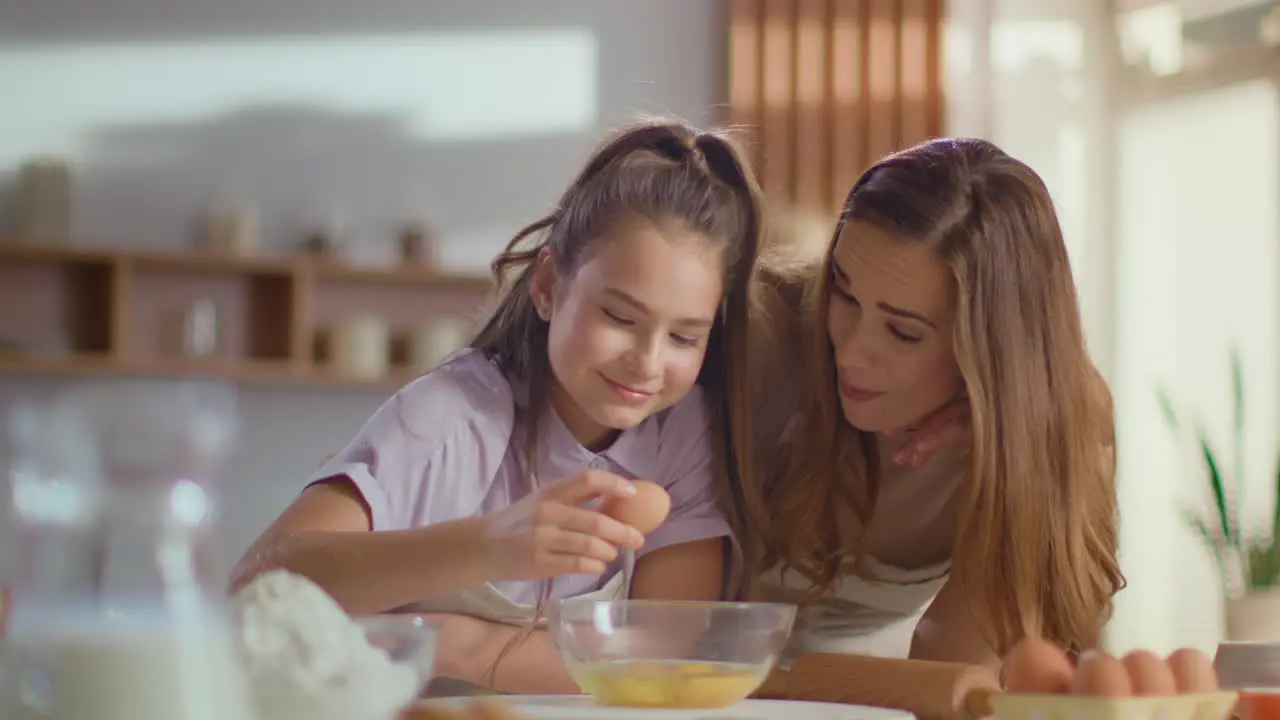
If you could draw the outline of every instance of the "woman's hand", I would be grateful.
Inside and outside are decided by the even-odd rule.
[[[639,549],[645,540],[637,530],[600,513],[579,506],[593,498],[624,497],[635,494],[631,482],[615,474],[593,469],[584,471],[544,487],[518,502],[483,518],[482,538],[494,581],[539,580],[563,574],[601,574],[618,555],[618,547]]]
[[[972,431],[970,407],[966,398],[962,398],[947,404],[927,416],[912,428],[897,428],[886,431],[884,435],[892,437],[906,435],[907,439],[901,448],[892,456],[896,464],[911,467],[920,467],[940,448],[946,445],[971,439]]]

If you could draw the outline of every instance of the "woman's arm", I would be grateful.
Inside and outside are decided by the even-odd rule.
[[[997,653],[982,635],[972,614],[968,599],[964,596],[959,580],[952,575],[945,583],[918,623],[913,636],[910,652],[910,658],[968,663],[982,665],[998,670],[1001,662]]]
[[[382,612],[428,597],[449,594],[485,581],[490,572],[482,548],[480,518],[469,518],[410,530],[370,532],[371,518],[369,508],[351,482],[341,477],[309,486],[253,544],[232,572],[230,589],[233,593],[264,571],[282,568],[306,576],[322,587],[348,612],[357,614]]]
[[[436,619],[442,630],[440,674],[478,685],[487,685],[492,679],[493,689],[503,692],[526,694],[575,694],[581,691],[569,675],[550,630],[536,630],[507,653],[490,679],[489,674],[498,655],[516,638],[528,630],[467,617],[446,616]],[[724,538],[712,538],[663,547],[637,558],[630,596],[636,599],[719,600],[723,591]]]
[[[716,537],[662,547],[637,559],[630,596],[634,599],[691,600],[721,600],[724,590],[724,555],[727,538]]]

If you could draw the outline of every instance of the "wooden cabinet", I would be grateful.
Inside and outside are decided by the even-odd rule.
[[[373,268],[349,266],[310,257],[248,257],[97,250],[9,245],[0,247],[0,373],[96,373],[130,375],[217,376],[245,382],[356,385],[399,385],[424,369],[407,367],[402,338],[433,317],[444,316],[478,321],[493,291],[487,277],[441,273],[426,267]],[[348,377],[326,364],[323,347],[327,329],[353,314],[381,316],[392,330],[392,370],[379,379]],[[196,308],[206,311],[212,336],[207,347],[195,355],[184,343]]]

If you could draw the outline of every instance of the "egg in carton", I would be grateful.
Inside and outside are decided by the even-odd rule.
[[[1280,720],[1280,687],[1266,686],[1264,687],[1248,687],[1239,689],[1239,696],[1236,706],[1236,719],[1241,720]]]
[[[1119,659],[1099,650],[1083,653],[1074,666],[1063,650],[1039,638],[1027,638],[1014,647],[1004,659],[1005,692],[993,695],[989,701],[997,720],[1226,720],[1232,716],[1238,694],[1220,690],[1216,673],[1208,658],[1194,649],[1181,649],[1163,659],[1148,650],[1136,650]]]

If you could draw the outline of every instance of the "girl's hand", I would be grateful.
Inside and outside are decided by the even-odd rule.
[[[886,431],[883,435],[890,436],[907,435],[907,439],[903,446],[893,455],[894,462],[899,465],[911,467],[920,467],[940,448],[949,444],[970,440],[972,436],[972,426],[970,409],[967,399],[960,399],[945,405],[924,418],[912,428],[897,428]]]
[[[592,499],[635,494],[631,482],[613,473],[590,469],[544,487],[511,506],[484,517],[482,537],[494,581],[540,580],[563,574],[601,574],[618,555],[618,547],[638,549],[643,545],[643,536],[635,529],[602,514],[579,506]]]

